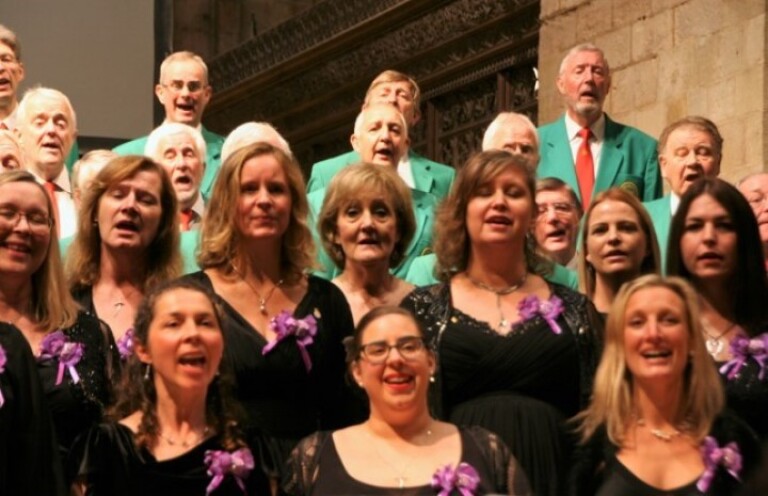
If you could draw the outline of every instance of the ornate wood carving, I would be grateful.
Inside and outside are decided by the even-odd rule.
[[[210,65],[211,80],[216,93],[206,113],[206,126],[223,133],[248,120],[270,121],[284,134],[306,169],[314,162],[349,150],[349,136],[368,84],[382,70],[392,68],[411,74],[421,85],[423,121],[411,132],[414,148],[437,161],[458,166],[474,150],[479,148],[483,130],[498,111],[511,109],[535,114],[534,74],[532,70],[537,60],[539,1],[530,0],[326,0],[297,17],[212,61]]]

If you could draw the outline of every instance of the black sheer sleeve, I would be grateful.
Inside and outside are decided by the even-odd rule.
[[[325,443],[330,437],[332,433],[327,431],[321,431],[309,436],[305,438],[295,447],[286,463],[286,468],[282,484],[282,489],[287,495],[294,496],[299,496],[310,495],[315,482],[317,479],[320,459],[320,454]]]
[[[532,496],[532,492],[525,473],[502,440],[496,435],[480,427],[470,427],[465,430],[480,448],[486,460],[490,461],[493,472],[496,492],[513,496]]]
[[[0,344],[5,352],[6,362],[0,373],[0,388],[4,401],[0,409],[0,494],[39,495],[66,495],[65,481],[48,404],[37,372],[35,360],[27,341],[16,328],[9,324],[0,323]]]

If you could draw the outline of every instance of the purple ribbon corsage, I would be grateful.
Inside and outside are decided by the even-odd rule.
[[[701,451],[705,468],[704,472],[697,483],[697,488],[704,493],[708,490],[715,476],[718,466],[723,466],[735,479],[740,480],[739,475],[742,468],[742,457],[738,446],[735,442],[731,442],[722,447],[719,446],[716,439],[711,436],[707,436],[702,443]]]
[[[57,377],[55,385],[60,385],[63,379],[65,370],[68,371],[74,383],[78,383],[80,379],[75,366],[82,358],[84,351],[84,346],[82,343],[70,342],[60,329],[47,335],[43,340],[39,360],[57,359],[59,363]]]
[[[317,332],[317,321],[313,315],[308,315],[303,318],[295,318],[289,311],[283,311],[270,321],[270,327],[277,335],[275,339],[267,344],[262,350],[262,355],[266,355],[280,342],[290,336],[295,336],[297,345],[299,349],[307,371],[311,371],[312,365],[311,360],[308,352],[307,347],[313,343],[313,339]]]
[[[443,466],[436,471],[432,478],[431,486],[438,491],[438,496],[449,496],[454,490],[458,491],[461,496],[473,496],[479,484],[480,478],[475,468],[469,464],[461,462],[455,469],[448,465]]]
[[[126,332],[117,342],[117,346],[121,360],[125,361],[131,356],[133,355],[134,349],[134,328],[129,328]]]
[[[7,357],[5,349],[1,346],[0,347],[0,373],[4,373],[7,360]],[[1,388],[0,391],[0,407],[2,407],[4,403],[4,399]]]
[[[758,365],[760,370],[758,377],[762,381],[765,375],[766,360],[768,360],[768,333],[765,333],[751,339],[744,336],[735,337],[732,341],[730,347],[733,358],[720,368],[720,373],[724,374],[727,372],[726,376],[729,380],[735,378],[738,374],[741,368],[745,366],[751,356]]]
[[[206,490],[206,495],[210,494],[218,488],[226,476],[231,474],[240,488],[245,494],[246,490],[244,480],[255,466],[254,458],[251,452],[248,448],[241,448],[231,453],[223,450],[210,450],[206,451],[204,460],[207,467],[207,474],[213,477]]]
[[[533,319],[538,314],[547,322],[553,333],[558,334],[562,334],[562,329],[556,321],[557,317],[562,313],[564,309],[562,300],[558,297],[554,295],[548,300],[544,301],[540,300],[536,295],[530,295],[525,298],[519,303],[518,308],[519,315],[525,320]]]

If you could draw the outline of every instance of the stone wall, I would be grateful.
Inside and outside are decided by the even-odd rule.
[[[555,119],[562,111],[562,105],[554,83],[561,59],[571,46],[592,41],[605,51],[613,73],[612,89],[606,103],[606,110],[614,119],[637,127],[653,136],[658,136],[666,124],[686,115],[697,114],[711,118],[718,126],[725,139],[722,175],[727,180],[735,180],[750,172],[766,170],[768,109],[766,97],[766,9],[766,0],[542,0],[539,54],[540,87],[539,92],[539,122],[545,123]]]

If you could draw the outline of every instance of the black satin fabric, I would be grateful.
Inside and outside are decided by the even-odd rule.
[[[353,322],[348,303],[339,289],[328,281],[310,275],[306,294],[294,311],[295,317],[313,315],[318,323],[318,331],[313,343],[307,347],[313,368],[308,373],[294,338],[286,338],[265,355],[261,352],[268,341],[223,299],[218,298],[224,312],[222,325],[225,339],[224,357],[235,377],[235,396],[244,407],[248,422],[247,429],[264,437],[270,453],[261,453],[262,466],[269,475],[280,478],[284,464],[294,446],[304,437],[318,430],[335,429],[358,423],[367,418],[367,405],[362,398],[355,396],[346,379],[345,351],[341,340],[353,333]],[[214,290],[210,279],[203,271],[186,276]]]
[[[446,323],[437,348],[441,378],[441,410],[444,417],[458,425],[477,425],[496,433],[507,444],[527,475],[534,493],[543,496],[558,496],[562,494],[567,462],[573,445],[567,420],[585,406],[591,392],[591,385],[599,356],[602,331],[593,306],[581,295],[556,284],[550,286],[551,294],[563,300],[564,311],[556,320],[562,332],[558,335],[541,316],[516,323],[508,335],[501,335],[482,322],[452,307],[449,284],[416,289],[404,301],[402,306],[411,310],[424,325],[433,344],[441,326]],[[434,310],[444,306],[445,312]]]
[[[0,345],[4,349],[7,361],[0,375],[0,390],[5,402],[0,408],[0,494],[25,496],[42,495],[68,495],[49,409],[36,368],[36,362],[28,343],[19,330],[10,324],[0,323]]]
[[[180,456],[169,460],[157,461],[149,451],[136,445],[133,432],[124,425],[114,422],[99,424],[80,438],[73,449],[73,456],[80,461],[75,470],[79,477],[86,485],[86,496],[133,496],[204,495],[212,477],[208,475],[204,460],[206,451],[222,449],[219,438],[214,436]],[[226,477],[221,484],[212,494],[218,496],[269,495],[269,482],[257,466],[245,481],[245,494],[231,475]]]

